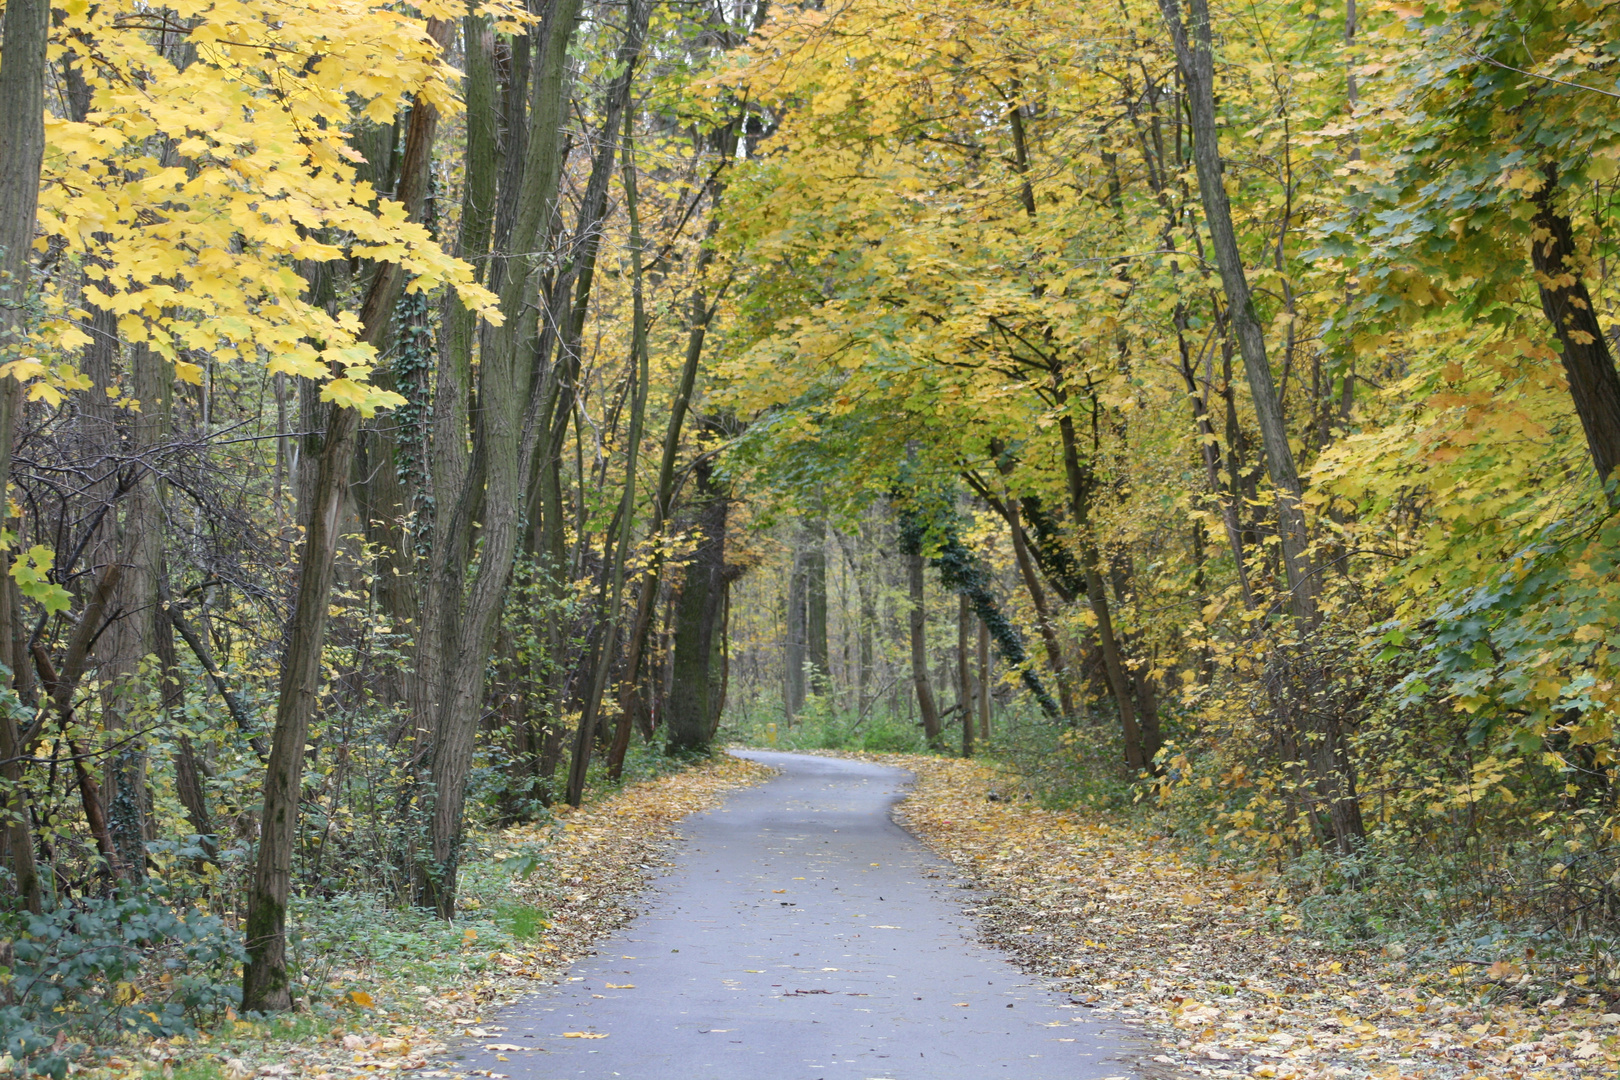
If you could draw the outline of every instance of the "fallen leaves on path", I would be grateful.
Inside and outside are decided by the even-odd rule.
[[[1160,1044],[1148,1053],[1161,1075],[1306,1080],[1346,1077],[1417,1080],[1482,1077],[1504,1080],[1613,1077],[1620,1068],[1620,1014],[1572,979],[1566,991],[1539,1006],[1503,996],[1504,985],[1522,977],[1519,963],[1427,968],[1379,952],[1347,953],[1324,949],[1278,923],[1282,901],[1259,875],[1200,865],[1179,844],[1126,821],[1079,812],[1043,810],[1026,801],[988,801],[991,789],[1007,790],[1009,779],[978,763],[907,755],[860,755],[913,770],[919,780],[897,812],[899,819],[991,895],[975,907],[986,940],[1006,950],[1027,970],[1052,977],[1077,1000],[1135,1027]]]
[[[535,937],[487,954],[499,974],[467,972],[458,984],[446,986],[396,986],[393,972],[365,972],[379,987],[375,992],[350,992],[344,1000],[361,1015],[324,1041],[266,1042],[253,1053],[219,1060],[229,1080],[290,1076],[327,1080],[369,1073],[411,1072],[414,1077],[451,1077],[445,1065],[423,1073],[455,1046],[475,1045],[493,1052],[529,1051],[537,1048],[496,1041],[505,1028],[484,1025],[486,1016],[505,1002],[559,980],[569,966],[603,936],[628,922],[636,913],[639,896],[656,870],[669,866],[676,825],[685,816],[715,806],[727,792],[767,780],[775,771],[756,763],[721,754],[703,763],[648,781],[633,784],[577,810],[558,807],[561,828],[521,827],[484,840],[483,848],[539,844],[548,857],[531,876],[513,883],[514,899],[548,912]],[[127,1067],[95,1070],[100,1076],[141,1076],[153,1069],[180,1065],[183,1039],[150,1041]],[[608,1033],[567,1032],[564,1038],[603,1039]],[[462,949],[481,952],[472,930],[462,940]],[[235,1022],[245,1036],[260,1031],[253,1023]]]

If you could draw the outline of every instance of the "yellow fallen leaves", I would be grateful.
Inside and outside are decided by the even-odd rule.
[[[602,1039],[608,1037],[606,1033],[584,1032],[564,1032],[561,1037],[566,1038],[591,1039]]]
[[[859,755],[914,770],[919,780],[896,816],[992,895],[973,908],[985,938],[1005,949],[1027,970],[1051,976],[1078,1001],[1145,1030],[1159,1042],[1152,1060],[1187,1075],[1265,1080],[1316,1080],[1355,1075],[1387,1080],[1423,1080],[1471,1076],[1519,1080],[1613,1077],[1620,1068],[1620,1015],[1570,978],[1561,994],[1537,1005],[1505,994],[1529,981],[1531,959],[1447,968],[1448,960],[1423,966],[1400,951],[1332,952],[1288,929],[1301,921],[1263,875],[1198,864],[1190,851],[1127,820],[1044,810],[1022,800],[987,801],[988,791],[1014,789],[1016,780],[975,762],[899,755]]]

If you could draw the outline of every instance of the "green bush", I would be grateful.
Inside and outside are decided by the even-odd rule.
[[[0,971],[4,989],[0,1017],[0,1070],[16,1075],[41,1074],[65,1077],[69,1059],[81,1049],[70,1040],[116,1031],[160,1036],[191,1035],[200,1024],[241,1003],[236,968],[246,958],[239,935],[217,917],[194,910],[175,912],[158,890],[141,890],[106,898],[81,898],[40,915],[13,913],[0,917],[0,933],[10,939],[11,967]]]

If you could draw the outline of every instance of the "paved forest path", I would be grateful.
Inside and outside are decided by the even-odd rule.
[[[492,1019],[493,1035],[464,1046],[458,1067],[507,1075],[519,1080],[873,1080],[986,1080],[1094,1080],[1129,1077],[1130,1037],[1020,973],[998,953],[980,946],[961,893],[939,860],[889,818],[910,779],[903,770],[856,761],[750,750],[742,755],[780,769],[781,775],[681,824],[686,842],[673,872],[652,887],[644,915],[600,944],[596,956],[576,966],[570,981],[519,1003]]]

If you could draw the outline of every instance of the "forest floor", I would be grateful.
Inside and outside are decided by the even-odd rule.
[[[1142,1065],[1147,1076],[1193,1078],[1440,1080],[1462,1077],[1538,1080],[1615,1076],[1620,1068],[1620,1008],[1584,991],[1582,975],[1520,956],[1492,961],[1429,960],[1396,947],[1336,948],[1311,940],[1292,900],[1265,875],[1204,863],[1192,849],[1134,818],[1091,811],[1049,811],[1018,795],[1016,778],[983,763],[917,755],[832,753],[911,769],[918,781],[896,817],[984,892],[975,910],[984,942],[1005,950],[1026,971],[1051,978],[1077,1002],[1130,1026],[1156,1045]],[[152,1042],[96,1073],[199,1080],[292,1076],[328,1079],[382,1071],[437,1078],[459,1075],[441,1063],[447,1043],[501,1037],[482,1027],[504,1003],[558,982],[598,938],[634,918],[641,889],[674,855],[674,824],[734,790],[769,778],[772,770],[727,756],[623,789],[562,817],[543,837],[517,829],[486,839],[486,855],[544,846],[547,871],[501,886],[545,917],[520,944],[507,936],[495,948],[458,924],[459,973],[429,977],[380,969],[336,972],[347,990],[340,1003],[266,1025],[238,1021],[203,1042]],[[1549,978],[1566,983],[1547,998]],[[1524,994],[1534,981],[1539,1004]]]
[[[1519,989],[1549,975],[1527,958],[1419,963],[1395,947],[1346,952],[1309,939],[1291,905],[1264,877],[1201,864],[1190,849],[1140,823],[1090,812],[1050,811],[1015,796],[1016,780],[980,763],[930,757],[862,753],[864,759],[907,767],[919,776],[912,795],[898,808],[901,821],[994,897],[977,908],[984,940],[1009,952],[1025,970],[1054,978],[1074,999],[1135,1027],[1159,1044],[1148,1066],[1163,1076],[1312,1080],[1343,1077],[1422,1080],[1472,1076],[1522,1080],[1616,1076],[1620,1069],[1620,1007],[1583,991],[1587,977],[1565,968],[1553,996],[1533,1005]]]
[[[431,965],[383,961],[345,964],[328,972],[328,1003],[263,1023],[233,1018],[199,1039],[150,1040],[116,1057],[90,1074],[98,1080],[247,1080],[252,1077],[295,1077],[325,1080],[364,1074],[407,1073],[413,1077],[451,1077],[440,1061],[449,1042],[484,1037],[484,1017],[510,1001],[560,981],[596,940],[635,917],[640,895],[655,873],[670,865],[677,844],[674,826],[684,817],[717,804],[728,792],[769,779],[774,770],[727,755],[650,780],[627,784],[577,809],[556,807],[555,820],[542,827],[520,827],[476,839],[479,856],[486,863],[516,854],[537,852],[544,871],[516,877],[483,867],[485,877],[495,876],[517,910],[535,913],[522,934],[477,934],[475,918],[459,920]],[[479,867],[470,864],[463,873],[477,878]],[[371,933],[386,933],[386,926],[372,925]],[[479,890],[488,904],[490,887]]]

